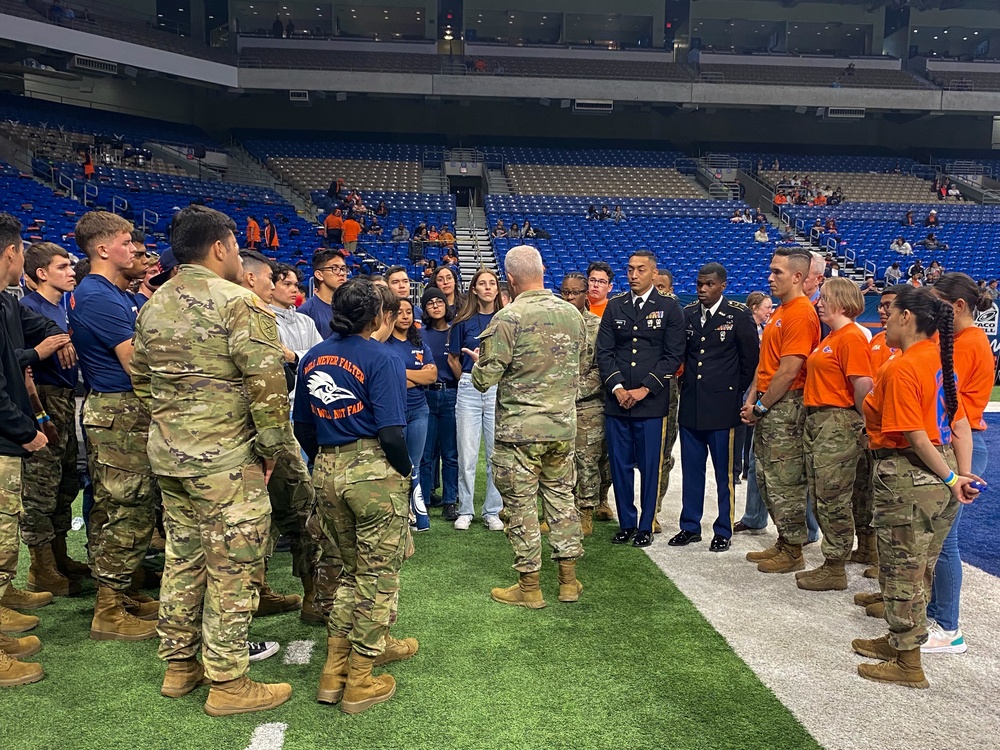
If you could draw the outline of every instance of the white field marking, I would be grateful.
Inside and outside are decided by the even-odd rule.
[[[284,741],[285,733],[288,727],[287,723],[266,723],[257,727],[253,732],[250,743],[245,750],[281,750],[284,745]]]
[[[986,405],[985,412],[990,413],[1000,413],[1000,402],[991,402]]]
[[[304,665],[309,664],[315,644],[312,640],[291,641],[286,647],[283,662],[287,665]]]

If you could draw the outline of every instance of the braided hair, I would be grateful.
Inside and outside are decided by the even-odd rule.
[[[915,288],[907,286],[896,297],[892,306],[900,311],[909,311],[915,318],[917,331],[927,337],[931,337],[936,331],[939,335],[939,344],[942,369],[942,382],[949,419],[949,423],[953,421],[959,405],[953,358],[954,344],[954,314],[951,305],[935,296],[930,288]]]
[[[959,272],[951,272],[942,275],[933,288],[937,296],[949,303],[953,304],[960,299],[964,301],[968,310],[975,316],[975,312],[988,310],[993,304],[992,298],[981,289],[970,276]]]
[[[357,277],[347,281],[334,292],[332,300],[333,315],[331,322],[331,330],[343,336],[360,334],[374,322],[383,309],[382,297],[377,286],[365,277]]]

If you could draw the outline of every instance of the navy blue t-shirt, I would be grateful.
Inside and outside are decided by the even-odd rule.
[[[332,305],[325,302],[314,294],[303,303],[297,310],[299,313],[303,314],[312,319],[321,337],[325,339],[330,336],[332,332],[331,323],[333,314],[332,311]]]
[[[438,369],[437,382],[454,383],[455,377],[447,361],[448,353],[448,340],[450,329],[438,330],[429,327],[422,329],[421,334],[425,344],[430,350]]]
[[[92,390],[103,393],[124,392],[133,390],[130,377],[123,368],[114,350],[119,344],[132,339],[135,331],[137,311],[133,298],[100,274],[90,274],[84,278],[72,295],[68,318],[72,343],[76,349],[86,385]]]
[[[399,357],[381,343],[357,335],[344,337],[339,334],[332,335],[312,349],[300,360],[293,412],[294,422],[313,423],[316,429],[316,442],[322,446],[341,446],[364,438],[376,438],[379,430],[391,426],[406,427],[406,383],[404,367]]]
[[[402,359],[405,370],[420,370],[427,364],[434,363],[433,355],[426,343],[416,346],[405,340],[398,339],[391,335],[385,344]],[[425,386],[417,386],[407,389],[407,411],[418,408],[427,403]]]
[[[75,388],[78,380],[78,370],[76,366],[66,369],[60,365],[57,355],[53,355],[31,367],[36,384],[65,388]],[[53,304],[37,291],[26,295],[20,299],[20,304],[28,309],[52,320],[64,331],[68,331],[68,317],[66,307],[62,304]]]
[[[474,350],[480,346],[479,337],[492,320],[494,313],[485,314],[478,313],[469,319],[453,324],[450,331],[449,344],[449,353],[456,355],[461,354],[462,369],[463,373],[471,373],[474,363],[469,355],[461,353],[462,348]]]

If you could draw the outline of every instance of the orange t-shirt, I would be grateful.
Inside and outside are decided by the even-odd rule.
[[[342,233],[342,238],[345,243],[356,242],[361,231],[361,225],[353,219],[348,219],[343,222]]]
[[[923,430],[934,445],[951,444],[951,426],[948,419],[942,380],[940,352],[937,340],[932,338],[917,342],[904,352],[892,358],[883,368],[873,390],[865,399],[864,410],[868,436],[871,448],[907,448],[911,446],[902,433]],[[955,422],[966,416],[959,397],[959,406],[955,416]]]
[[[602,317],[608,302],[607,296],[602,302],[596,304],[592,302],[590,304],[590,312],[598,317]]]
[[[339,216],[330,213],[324,220],[323,225],[326,230],[332,230],[341,229],[343,225],[343,219]]]
[[[983,418],[984,410],[990,399],[993,385],[995,363],[990,343],[985,332],[977,326],[970,326],[955,335],[953,359],[958,383],[959,398],[973,430],[986,430],[987,426]]]
[[[804,405],[813,407],[828,406],[848,408],[854,406],[854,388],[850,382],[849,377],[872,377],[868,339],[856,325],[849,324],[838,330],[831,332],[809,356],[806,363],[806,379],[804,389]]]
[[[255,242],[259,243],[261,238],[259,224],[255,221],[249,220],[247,224],[246,235],[248,242]]]
[[[870,343],[872,373],[877,375],[883,366],[898,350],[889,346],[887,343],[885,330],[874,335]]]
[[[819,344],[821,331],[819,318],[813,305],[807,297],[800,296],[787,303],[783,303],[776,309],[763,332],[757,378],[757,391],[765,392],[778,369],[782,356],[800,356],[804,361]],[[804,388],[806,377],[806,369],[804,365],[788,390],[797,390]]]

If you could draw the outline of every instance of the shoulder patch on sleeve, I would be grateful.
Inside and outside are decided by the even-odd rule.
[[[700,303],[697,301],[695,301],[690,303],[685,306],[685,309],[694,309],[698,307]]]
[[[243,298],[251,311],[251,325],[254,333],[260,336],[263,340],[274,343],[278,343],[279,337],[275,313],[267,307],[265,303],[255,295]]]
[[[627,291],[625,291],[610,297],[610,300],[613,300],[621,298],[627,296],[631,292]]]

